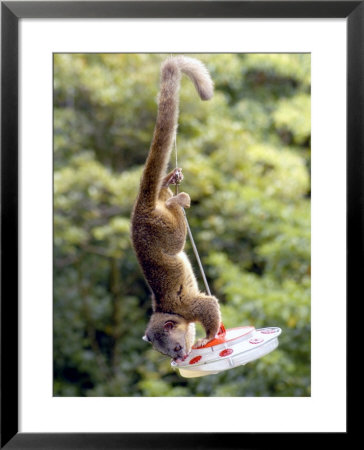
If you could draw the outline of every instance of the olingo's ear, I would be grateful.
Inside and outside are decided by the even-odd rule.
[[[142,337],[143,341],[150,342],[151,342],[147,336],[148,335],[145,335]]]
[[[164,330],[166,331],[170,331],[174,328],[175,324],[173,321],[167,321],[164,325]]]

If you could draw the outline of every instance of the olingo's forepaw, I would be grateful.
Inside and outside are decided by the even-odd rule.
[[[209,339],[205,338],[200,338],[202,339],[198,339],[194,345],[194,347],[204,347],[209,341]]]

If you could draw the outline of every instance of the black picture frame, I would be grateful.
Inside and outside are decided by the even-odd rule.
[[[271,439],[278,437],[280,447],[297,442],[297,434],[217,433],[136,433],[18,433],[18,427],[18,282],[18,250],[18,84],[18,25],[21,18],[339,18],[346,18],[347,22],[347,294],[347,313],[349,301],[356,302],[362,298],[361,277],[364,272],[363,254],[364,178],[364,150],[364,1],[147,1],[84,1],[63,2],[3,1],[1,5],[1,225],[1,442],[1,448],[18,449],[154,449],[171,448],[176,449],[192,447],[197,449],[240,448],[261,448],[264,440],[269,445]],[[338,444],[349,436],[349,420],[346,433],[337,433],[334,440]],[[311,438],[308,433],[298,437],[301,444]]]

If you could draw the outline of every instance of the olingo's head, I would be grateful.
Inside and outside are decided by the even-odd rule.
[[[178,362],[186,358],[190,352],[195,339],[195,324],[187,321],[179,315],[160,313],[154,313],[151,317],[143,339],[151,343],[152,343],[154,349],[163,354],[169,356],[174,360]]]

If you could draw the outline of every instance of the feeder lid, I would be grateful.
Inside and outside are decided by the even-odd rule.
[[[252,326],[246,326],[235,328],[227,329],[222,325],[216,338],[203,347],[193,347],[191,352],[185,360],[178,363],[174,361],[171,362],[172,367],[177,368],[182,376],[187,378],[204,376],[218,373],[245,364],[261,357],[273,351],[278,345],[278,337],[281,333],[281,329],[277,327],[273,327],[256,329]]]

